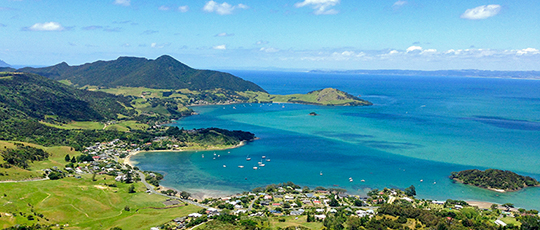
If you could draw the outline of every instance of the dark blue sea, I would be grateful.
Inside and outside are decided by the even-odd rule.
[[[207,151],[172,153],[150,153],[138,154],[132,158],[141,169],[163,172],[166,176],[163,185],[200,194],[224,195],[252,189],[257,186],[290,181],[303,186],[343,187],[353,194],[364,194],[371,189],[394,188],[404,189],[414,184],[419,198],[444,200],[453,199],[484,201],[499,203],[512,203],[519,207],[540,209],[540,188],[528,188],[517,192],[499,193],[452,182],[448,177],[453,171],[494,168],[508,170],[540,179],[540,81],[528,80],[456,77],[402,76],[378,76],[290,72],[228,71],[235,75],[258,84],[272,94],[284,94],[303,93],[328,87],[337,88],[375,103],[368,107],[332,107],[292,104],[239,104],[235,105],[195,107],[199,115],[189,117],[172,124],[186,129],[213,127],[254,132],[259,139],[240,148],[221,151]],[[252,169],[260,160],[266,165],[256,170]],[[320,116],[309,116],[309,112],[316,112]]]

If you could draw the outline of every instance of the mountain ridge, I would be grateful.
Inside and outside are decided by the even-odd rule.
[[[242,79],[231,74],[217,71],[194,69],[167,55],[163,55],[153,60],[144,58],[121,56],[115,60],[109,61],[98,61],[75,66],[71,66],[64,62],[49,67],[39,68],[26,67],[16,70],[20,72],[27,72],[41,75],[56,80],[68,80],[81,87],[87,85],[92,85],[102,87],[112,88],[124,86],[127,87],[144,87],[160,89],[180,89],[185,88],[193,90],[210,90],[219,88],[234,91],[250,91],[267,92],[263,89],[254,83]]]

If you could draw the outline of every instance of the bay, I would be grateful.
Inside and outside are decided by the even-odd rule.
[[[225,195],[268,184],[291,181],[302,186],[342,187],[354,194],[364,194],[372,188],[405,188],[414,184],[419,198],[476,200],[500,203],[512,203],[520,207],[540,209],[540,188],[528,188],[517,192],[499,193],[452,182],[448,177],[452,171],[476,168],[480,169],[493,168],[508,170],[540,179],[540,81],[526,80],[454,77],[386,76],[251,71],[228,71],[238,76],[256,83],[273,94],[306,93],[313,90],[329,87],[337,88],[371,101],[375,105],[368,107],[329,107],[293,104],[242,104],[222,106],[207,106],[194,108],[200,115],[188,117],[172,124],[186,129],[212,127],[254,132],[260,139],[239,148],[220,151],[138,154],[132,158],[141,169],[162,172],[166,175],[162,185],[192,192]],[[256,170],[252,169],[260,160],[266,165]],[[309,112],[316,112],[320,116],[309,116]],[[246,161],[248,155],[252,160]]]

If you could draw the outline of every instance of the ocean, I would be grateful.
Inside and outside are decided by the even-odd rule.
[[[371,189],[416,187],[418,198],[440,200],[453,199],[483,201],[498,203],[512,203],[517,207],[540,209],[540,188],[527,188],[517,192],[500,193],[452,182],[448,177],[453,171],[494,168],[508,170],[540,180],[540,81],[528,80],[456,77],[402,76],[380,76],[293,72],[241,71],[227,71],[257,84],[273,94],[303,93],[328,87],[340,89],[374,103],[367,107],[333,107],[293,104],[245,104],[193,107],[199,114],[178,121],[172,125],[187,129],[213,127],[254,132],[259,139],[239,148],[220,151],[212,151],[143,153],[131,157],[142,170],[158,171],[165,174],[164,186],[195,193],[207,193],[215,195],[225,195],[248,190],[264,185],[291,181],[302,186],[344,188],[350,193],[362,195]],[[252,169],[260,160],[266,165],[256,170]],[[319,116],[309,116],[309,112],[316,112]]]

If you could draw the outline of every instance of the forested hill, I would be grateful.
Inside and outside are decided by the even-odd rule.
[[[41,120],[49,117],[61,121],[92,121],[110,119],[115,119],[118,114],[129,115],[134,111],[126,108],[131,107],[129,99],[122,96],[117,96],[101,92],[94,92],[85,90],[81,90],[38,75],[26,73],[0,72],[0,120],[12,118],[32,118]]]
[[[501,190],[508,191],[514,191],[530,186],[539,186],[540,184],[537,180],[531,177],[527,176],[522,176],[510,171],[506,171],[495,169],[488,169],[484,171],[481,171],[477,169],[471,170],[466,170],[458,172],[452,172],[450,178],[465,184],[470,184],[479,187],[489,189]]]
[[[68,80],[80,87],[87,85],[106,87],[111,88],[123,86],[128,87],[142,87],[160,89],[181,89],[185,88],[193,90],[211,90],[220,88],[235,91],[249,91],[266,92],[261,87],[253,83],[227,73],[208,70],[200,70],[194,69],[186,65],[167,55],[164,55],[154,60],[134,57],[121,57],[116,60],[110,61],[99,61],[78,66],[70,66],[64,62],[53,66],[42,68],[22,68],[17,71],[38,74],[56,80]]]

